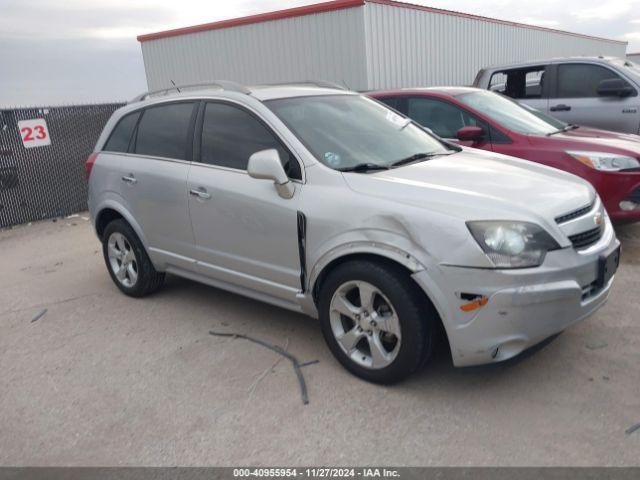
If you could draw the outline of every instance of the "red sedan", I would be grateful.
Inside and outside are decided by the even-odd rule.
[[[408,89],[373,92],[368,95],[385,103],[441,137],[465,146],[488,150],[533,161],[570,172],[591,182],[599,193],[612,220],[623,222],[640,220],[640,135],[623,134],[567,124],[491,91],[462,87],[444,87],[440,88]]]

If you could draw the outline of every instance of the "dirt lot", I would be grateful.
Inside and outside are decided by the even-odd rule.
[[[81,217],[0,230],[0,465],[299,465],[303,464],[476,465],[640,465],[640,431],[627,435],[624,431],[640,421],[640,226],[618,229],[623,243],[623,262],[610,301],[599,313],[569,330],[534,353],[509,364],[454,370],[445,350],[420,374],[400,385],[389,388],[371,385],[352,377],[334,361],[324,343],[315,320],[175,277],[154,297],[135,301],[120,294],[109,278],[89,222]],[[208,334],[209,329],[246,333],[285,347],[302,361],[319,359],[320,363],[303,368],[309,389],[310,405],[302,405],[295,375],[289,363],[267,349],[238,339],[215,338]],[[46,308],[46,314],[32,322]]]

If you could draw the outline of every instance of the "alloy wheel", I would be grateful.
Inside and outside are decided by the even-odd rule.
[[[390,365],[398,355],[401,343],[401,330],[399,318],[392,304],[382,292],[372,284],[362,281],[350,281],[341,285],[334,293],[330,305],[330,322],[332,332],[339,346],[350,359],[362,367],[373,369],[381,369]]]
[[[110,235],[107,246],[109,262],[112,270],[118,281],[125,287],[130,288],[134,286],[138,279],[138,264],[132,246],[123,234],[115,232]]]

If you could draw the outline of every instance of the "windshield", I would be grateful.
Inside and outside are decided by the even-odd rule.
[[[539,118],[550,124],[559,130],[563,130],[570,125],[545,113],[525,103],[518,103],[521,107],[527,110]]]
[[[611,59],[611,63],[620,67],[624,67],[625,73],[630,73],[635,76],[640,78],[640,65],[632,61],[623,59]]]
[[[502,126],[517,133],[533,135],[546,135],[556,132],[561,128],[554,124],[548,122],[547,119],[524,108],[519,104],[498,94],[487,91],[474,91],[474,92],[462,94],[456,97],[460,101],[492,119]]]
[[[375,101],[360,95],[325,95],[321,96],[276,99],[265,102],[269,107],[305,145],[320,162],[336,170],[348,169],[363,164],[382,167],[389,167],[396,162],[419,154],[430,155],[446,154],[452,152],[445,145],[406,118],[394,112]]]

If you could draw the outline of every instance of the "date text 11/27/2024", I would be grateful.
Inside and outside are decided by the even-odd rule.
[[[234,478],[252,477],[257,478],[297,477],[310,478],[400,478],[400,474],[397,469],[377,468],[368,467],[366,468],[338,468],[321,467],[317,468],[240,468],[232,470]]]

